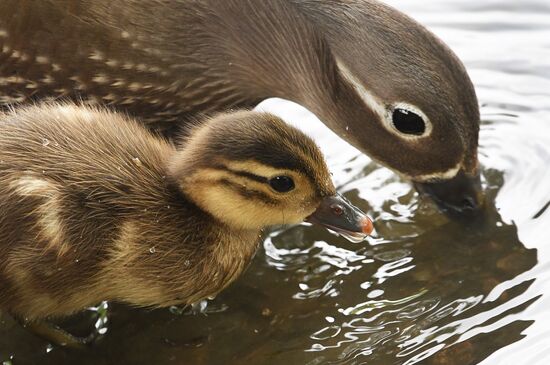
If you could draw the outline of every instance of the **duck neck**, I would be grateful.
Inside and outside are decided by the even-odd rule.
[[[130,38],[136,38],[140,48],[153,50],[158,54],[170,58],[170,72],[173,77],[172,88],[182,99],[182,104],[189,109],[195,108],[201,112],[226,109],[235,106],[253,106],[262,100],[271,97],[284,98],[308,107],[325,104],[335,90],[338,79],[338,71],[327,42],[296,6],[289,2],[277,1],[251,2],[233,1],[219,2],[214,4],[169,2],[163,8],[150,8],[157,16],[151,16],[141,8],[139,14],[132,14],[133,22],[140,26],[126,25]],[[159,30],[157,18],[165,19]],[[193,7],[192,11],[185,10],[184,5]]]
[[[303,104],[311,104],[327,94],[333,85],[336,71],[327,42],[319,35],[310,22],[289,3],[273,1],[269,2],[260,2],[262,9],[257,9],[259,3],[247,4],[239,3],[238,7],[228,9],[223,12],[225,19],[224,29],[229,30],[229,36],[220,45],[230,62],[219,66],[227,70],[227,77],[250,95],[263,98],[278,97],[287,99]]]
[[[251,106],[269,97],[277,97],[287,99],[308,107],[325,103],[335,88],[338,81],[338,71],[327,42],[311,23],[293,3],[283,1],[246,2],[238,1],[217,2],[213,5],[194,4],[193,15],[186,11],[173,9],[172,16],[166,15],[167,29],[155,35],[169,37],[158,44],[170,48],[174,58],[173,67],[181,77],[180,94],[188,96],[188,105],[204,102],[218,110],[234,106]],[[184,37],[174,38],[173,34],[184,34]],[[174,1],[173,7],[181,6]]]

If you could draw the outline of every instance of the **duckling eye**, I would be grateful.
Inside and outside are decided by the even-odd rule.
[[[412,111],[406,109],[400,108],[394,108],[392,115],[392,121],[395,128],[400,132],[405,134],[414,135],[423,135],[426,129],[426,124],[422,117]]]
[[[281,193],[285,193],[290,191],[293,190],[295,186],[294,182],[291,177],[285,176],[276,176],[268,181],[269,185],[276,191]]]

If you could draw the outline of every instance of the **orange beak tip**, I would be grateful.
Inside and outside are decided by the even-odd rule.
[[[368,235],[370,235],[374,229],[372,220],[370,218],[366,217],[364,217],[361,221],[360,225],[361,223],[362,232]]]

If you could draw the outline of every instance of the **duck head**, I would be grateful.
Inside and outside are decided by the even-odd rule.
[[[432,197],[439,207],[454,215],[468,215],[480,209],[483,203],[477,155],[480,118],[477,97],[471,81],[461,61],[443,42],[417,22],[398,11],[375,1],[358,1],[349,3],[345,8],[345,15],[335,16],[330,4],[324,5],[323,11],[311,11],[311,19],[317,24],[332,24],[325,28],[325,34],[335,58],[337,74],[335,83],[342,86],[336,99],[346,120],[346,130],[340,130],[356,147],[370,155],[374,159],[409,179],[419,191]],[[354,110],[363,109],[363,118]],[[341,19],[348,19],[346,27]]]
[[[261,31],[261,44],[255,36],[244,33],[228,51],[241,60],[238,64],[252,76],[247,80],[268,95],[290,99],[306,107],[315,114],[330,128],[361,151],[413,182],[418,191],[432,196],[439,206],[449,212],[462,214],[478,210],[482,204],[477,154],[479,125],[480,121],[477,97],[471,81],[462,63],[444,43],[418,23],[396,10],[375,1],[323,2],[306,0],[291,2],[300,12],[293,13],[276,4],[272,13],[254,14],[255,18],[267,17],[258,23],[269,24],[269,14],[275,13],[283,27]],[[245,58],[238,50],[251,50],[264,57]],[[248,12],[239,14],[245,25]]]
[[[337,194],[322,154],[312,140],[301,132],[291,127],[275,116],[265,113],[242,111],[219,115],[203,123],[192,131],[183,148],[173,159],[170,168],[171,176],[190,199],[202,209],[230,227],[247,230],[258,230],[267,226],[299,223],[305,220],[319,224],[352,238],[362,238],[371,233],[373,226],[371,220],[363,213]]]

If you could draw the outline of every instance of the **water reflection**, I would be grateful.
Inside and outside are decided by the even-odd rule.
[[[334,352],[330,359],[339,359],[328,363],[343,364],[363,357],[364,361],[383,364],[395,363],[396,359],[403,359],[403,364],[409,364],[426,358],[446,346],[457,343],[446,351],[456,356],[453,351],[460,347],[462,356],[476,357],[480,350],[476,348],[477,337],[470,334],[475,327],[485,327],[500,320],[514,311],[520,311],[532,303],[537,298],[515,300],[533,281],[526,281],[505,290],[492,299],[490,295],[497,286],[531,269],[537,262],[536,249],[526,249],[518,240],[516,227],[502,222],[495,209],[488,212],[483,225],[464,226],[452,221],[399,243],[391,242],[392,249],[377,254],[375,250],[364,255],[375,259],[368,269],[372,272],[368,286],[361,285],[354,290],[364,301],[357,296],[352,297],[352,306],[336,309],[333,315],[341,325],[337,331],[334,324],[328,326],[334,335],[324,339],[316,338],[309,351],[322,351],[325,360],[328,352]],[[431,360],[437,363],[445,362],[455,364],[469,363],[455,358],[443,360],[446,355],[441,354]],[[521,332],[514,333],[508,328],[508,337],[521,339]],[[374,291],[383,292],[379,299],[370,295]],[[365,271],[359,275],[364,279]],[[522,330],[527,326],[517,326]]]

